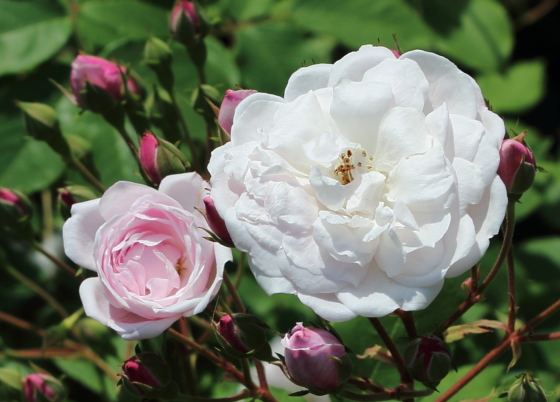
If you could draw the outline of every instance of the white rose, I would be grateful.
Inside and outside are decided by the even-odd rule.
[[[214,151],[209,166],[212,177],[212,196],[237,248],[248,253],[250,266],[258,282],[268,294],[292,293],[326,320],[341,321],[360,315],[370,317],[384,316],[399,308],[410,311],[425,308],[439,292],[446,277],[454,277],[471,268],[487,250],[490,238],[497,233],[505,213],[507,198],[504,186],[496,173],[499,161],[498,151],[505,132],[503,121],[487,109],[478,84],[447,59],[424,51],[410,51],[397,59],[387,48],[368,45],[332,64],[318,64],[300,69],[291,76],[283,98],[260,93],[249,96],[236,109],[230,142]]]

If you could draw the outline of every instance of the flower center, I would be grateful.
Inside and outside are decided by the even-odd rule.
[[[341,182],[344,185],[348,184],[353,181],[357,172],[366,173],[373,170],[373,166],[372,163],[374,158],[368,154],[366,150],[362,148],[355,148],[353,149],[346,149],[339,155],[338,162],[333,172],[335,178]]]

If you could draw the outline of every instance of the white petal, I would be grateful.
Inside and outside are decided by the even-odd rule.
[[[410,59],[416,62],[422,70],[429,83],[430,87],[428,97],[431,103],[431,109],[427,110],[428,113],[446,103],[451,114],[463,115],[468,118],[476,118],[477,112],[477,94],[472,84],[470,77],[458,69],[457,66],[444,57],[431,53],[419,50],[415,50],[404,54],[399,59]]]
[[[305,94],[309,91],[327,87],[330,74],[332,68],[332,64],[315,64],[310,66],[301,68],[291,75],[285,90],[284,96],[285,102],[291,102],[301,95]]]
[[[166,176],[159,185],[159,192],[167,195],[175,200],[186,210],[194,214],[199,214],[195,210],[195,208],[204,209],[204,204],[202,200],[209,195],[209,191],[207,189],[211,186],[197,173],[191,172],[181,174]]]
[[[410,60],[387,59],[365,73],[363,79],[364,82],[379,82],[391,84],[394,99],[397,106],[417,108],[421,112],[424,107],[424,102],[429,90],[428,82],[418,64]]]
[[[362,80],[364,73],[377,65],[386,59],[394,59],[395,57],[389,49],[381,46],[363,45],[358,51],[349,53],[341,59],[334,63],[329,80],[328,86],[334,86],[342,79],[346,79],[357,82]]]
[[[319,293],[311,295],[300,293],[298,293],[298,297],[301,302],[309,307],[317,314],[326,320],[336,322],[341,322],[349,320],[356,317],[355,313],[339,301],[334,294],[323,294]]]
[[[433,140],[427,128],[424,114],[416,109],[410,108],[395,107],[386,114],[380,124],[377,144],[374,155],[374,164],[377,170],[384,172],[390,172],[399,162],[403,158],[426,152],[432,145]]]
[[[484,183],[482,174],[476,165],[473,163],[460,158],[455,158],[453,162],[453,167],[456,173],[458,181],[458,190],[460,214],[462,215],[467,207],[472,204],[478,204],[480,201],[485,189],[484,187]]]
[[[394,105],[392,90],[390,85],[385,83],[369,82],[353,82],[349,80],[343,80],[333,88],[333,100],[331,106],[330,113],[336,123],[341,134],[342,134],[352,142],[359,144],[369,152],[373,152],[375,148],[380,123],[385,115]]]
[[[267,132],[273,125],[276,113],[283,104],[283,99],[276,96],[260,93],[256,93],[244,99],[236,108],[233,123],[231,130],[231,142],[233,146],[237,146],[247,142],[255,141],[259,140],[263,132]]]
[[[453,132],[448,109],[445,102],[441,106],[426,116],[426,124],[431,135],[438,140],[441,147],[445,150],[445,154],[448,159],[452,160],[454,156],[454,149]]]
[[[97,270],[96,262],[94,258],[94,243],[97,230],[105,223],[105,219],[99,214],[99,203],[100,199],[97,199],[74,204],[71,209],[72,215],[65,223],[63,227],[63,241],[65,253],[74,263],[85,268],[95,271]]]

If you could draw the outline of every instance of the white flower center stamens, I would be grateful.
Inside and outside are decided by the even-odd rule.
[[[369,156],[366,150],[362,148],[356,148],[352,149],[345,149],[339,156],[337,167],[333,171],[334,177],[344,185],[348,184],[354,180],[355,172],[366,173],[373,170],[373,156]]]

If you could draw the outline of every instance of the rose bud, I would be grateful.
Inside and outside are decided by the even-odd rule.
[[[25,127],[28,135],[40,141],[44,141],[56,152],[65,158],[71,157],[70,147],[66,139],[61,132],[57,115],[54,109],[47,105],[39,103],[35,103],[17,102],[17,106],[23,111]]]
[[[498,174],[504,183],[507,189],[508,195],[520,196],[531,187],[535,176],[536,168],[535,160],[532,152],[524,141],[527,132],[524,131],[513,139],[505,139],[502,143],[500,150],[500,161],[498,169]]]
[[[227,134],[231,135],[231,129],[236,108],[240,102],[250,95],[256,93],[256,90],[227,90],[224,98],[221,105],[218,117],[218,123],[224,130]]]
[[[285,348],[285,364],[292,381],[306,388],[313,394],[322,395],[333,392],[349,379],[352,369],[352,365],[344,346],[338,338],[330,332],[322,329],[312,328],[304,328],[303,323],[298,323],[282,340],[282,344]]]
[[[184,155],[172,144],[149,133],[145,133],[140,143],[139,156],[141,167],[151,181],[155,184],[159,185],[163,178],[172,174],[184,173],[189,164]]]
[[[72,207],[75,203],[80,202],[91,200],[97,197],[89,188],[84,186],[74,185],[59,189],[59,195],[58,199],[60,204],[60,209],[64,219],[68,219],[71,215],[70,212]]]
[[[168,91],[173,90],[174,78],[171,66],[172,60],[172,53],[170,48],[164,41],[152,36],[147,40],[144,50],[144,60],[148,67],[155,72],[161,85]]]
[[[16,229],[28,222],[31,211],[31,206],[27,198],[22,194],[17,191],[4,188],[0,188],[0,222],[4,222],[4,226],[14,229]]]
[[[406,346],[403,356],[406,367],[412,377],[416,380],[421,382],[427,387],[434,389],[447,374],[453,365],[450,350],[447,344],[437,336],[429,334],[417,337]]]
[[[79,106],[97,113],[103,113],[114,108],[123,95],[124,91],[122,77],[122,73],[126,73],[125,67],[120,67],[114,63],[99,57],[83,55],[78,55],[72,64],[72,67],[70,80],[72,89],[76,100]],[[140,95],[139,89],[133,79],[129,79],[127,83],[129,91],[136,95]]]
[[[507,402],[546,402],[547,400],[545,393],[541,386],[536,381],[530,377],[529,373],[522,373],[508,391]]]
[[[214,202],[210,196],[203,198],[203,200],[205,207],[205,216],[209,226],[212,231],[218,239],[222,241],[222,244],[233,248],[233,242],[229,233],[227,229],[224,220],[220,216],[217,211],[215,207]]]
[[[175,5],[172,11],[170,25],[171,32],[177,41],[188,47],[195,45],[198,41],[198,39],[206,34],[206,22],[201,16],[193,2],[185,0],[178,0]]]
[[[23,387],[26,400],[28,402],[44,401],[45,399],[50,402],[54,402],[63,401],[65,393],[64,388],[58,380],[49,375],[41,373],[34,373],[25,377]]]
[[[268,360],[271,354],[270,347],[267,341],[266,336],[267,325],[258,318],[250,314],[238,313],[237,314],[225,315],[215,326],[219,343],[226,352],[231,355],[238,358],[255,357],[262,360]]]
[[[150,398],[159,398],[166,399],[167,396],[171,398],[178,392],[177,385],[171,381],[171,368],[162,357],[154,353],[146,352],[148,353],[139,353],[126,361],[123,366],[123,371],[121,379],[123,386],[128,393],[134,396],[138,396]]]

